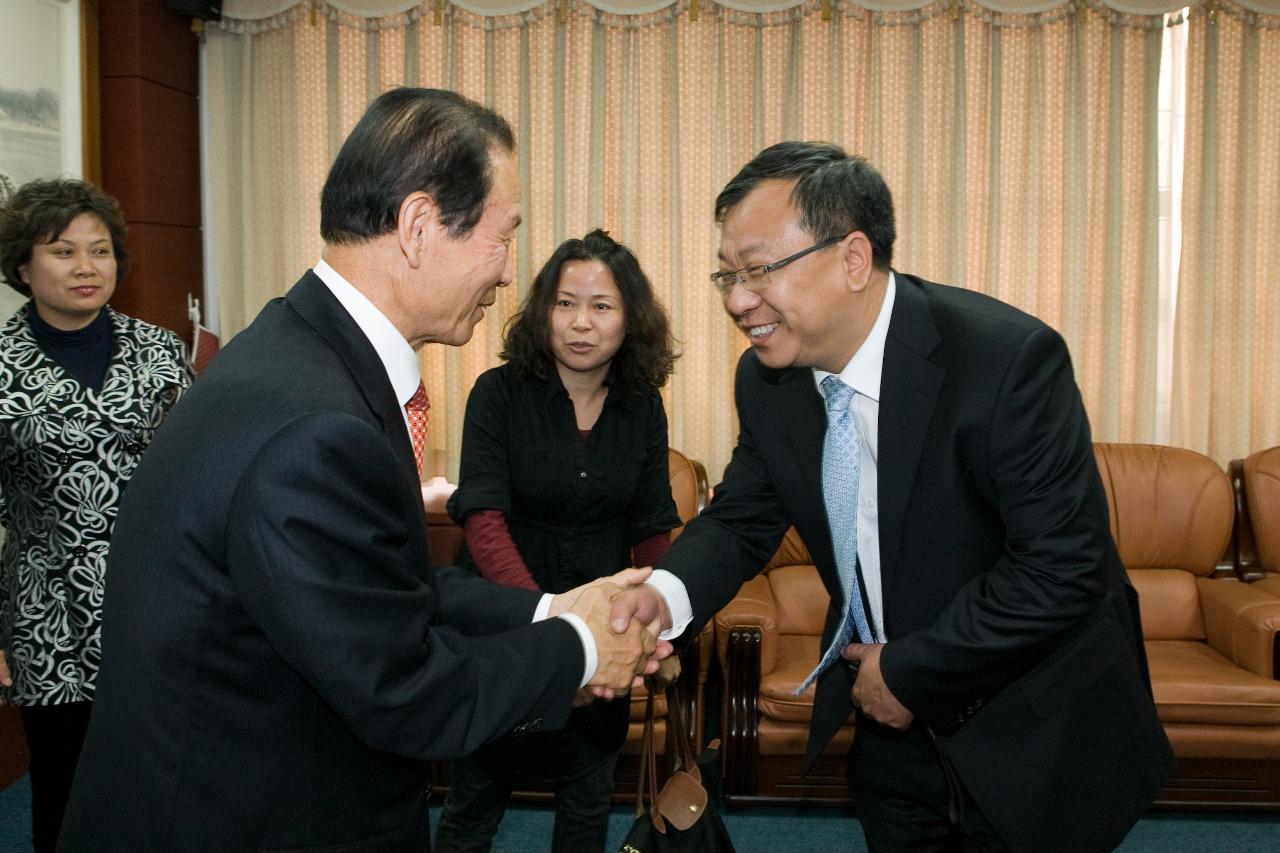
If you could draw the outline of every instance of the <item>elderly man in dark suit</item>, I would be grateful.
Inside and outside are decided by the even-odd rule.
[[[638,625],[619,636],[608,630],[608,583],[553,598],[493,584],[430,561],[418,478],[428,408],[415,350],[428,342],[462,345],[513,272],[511,243],[521,216],[513,137],[506,122],[490,110],[449,92],[400,88],[377,99],[346,140],[322,193],[323,259],[225,348],[162,430],[138,468],[123,503],[108,563],[100,688],[61,841],[67,850],[425,850],[429,848],[426,759],[456,757],[503,733],[563,724],[578,687],[626,688],[655,643]],[[613,577],[623,584],[643,578],[640,572]]]
[[[864,161],[831,145],[788,142],[764,150],[729,183],[717,199],[721,270],[713,276],[727,310],[751,341],[736,373],[739,442],[709,510],[688,526],[646,586],[627,591],[614,604],[619,628],[634,614],[676,631],[696,630],[764,565],[792,524],[809,547],[832,599],[825,629],[809,748],[811,762],[856,707],[858,724],[849,773],[872,850],[1106,850],[1117,844],[1160,788],[1173,760],[1151,699],[1136,602],[1110,536],[1105,496],[1093,458],[1089,428],[1064,341],[1042,322],[994,299],[891,270],[895,231],[891,196],[881,177]]]

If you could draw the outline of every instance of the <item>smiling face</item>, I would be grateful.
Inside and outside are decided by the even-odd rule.
[[[763,363],[770,368],[815,367],[838,373],[848,362],[870,327],[858,298],[870,269],[847,250],[857,233],[828,247],[811,253],[768,275],[767,284],[755,292],[742,285],[734,285],[724,296],[724,306],[748,338]],[[724,215],[720,246],[720,269],[729,270],[770,263],[794,254],[830,235],[811,235],[797,224],[800,216],[790,197],[795,181],[772,179],[763,181]]]
[[[626,335],[625,311],[622,296],[610,269],[600,260],[571,260],[562,265],[556,295],[549,318],[550,329],[549,342],[561,378],[567,385],[572,381],[594,380],[603,383],[613,358],[621,347]]]
[[[505,287],[513,281],[515,259],[513,243],[520,220],[520,190],[515,153],[494,147],[491,151],[492,187],[485,201],[483,214],[473,230],[462,238],[445,237],[436,241],[430,258],[422,269],[432,278],[432,285],[421,290],[431,301],[427,332],[410,343],[436,342],[459,346],[471,339],[475,325],[484,317],[484,309],[495,302],[497,287]]]
[[[113,294],[117,280],[117,261],[110,233],[104,222],[94,213],[82,213],[73,219],[63,231],[51,240],[33,245],[31,260],[18,269],[22,281],[30,288],[37,312],[43,320],[58,329],[73,330],[85,327],[93,321]]]

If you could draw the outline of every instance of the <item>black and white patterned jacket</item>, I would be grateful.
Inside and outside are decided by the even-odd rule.
[[[48,705],[92,699],[100,657],[100,631],[106,555],[122,492],[157,427],[191,381],[183,344],[173,332],[109,310],[114,340],[112,356],[100,393],[83,386],[43,352],[32,333],[25,306],[0,327],[0,523],[7,531],[0,552],[0,649],[5,650],[14,682],[8,696],[16,705]]]

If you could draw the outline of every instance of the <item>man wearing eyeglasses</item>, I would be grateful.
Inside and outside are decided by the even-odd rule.
[[[1159,790],[1174,761],[1151,697],[1136,601],[1109,533],[1107,504],[1092,452],[1090,432],[1064,340],[1042,322],[992,298],[893,271],[894,214],[889,189],[868,162],[827,144],[786,142],[765,149],[733,178],[717,198],[721,269],[711,276],[727,310],[752,344],[736,371],[739,442],[709,508],[683,531],[649,583],[616,599],[613,614],[620,628],[631,615],[659,623],[667,637],[691,636],[767,562],[792,524],[808,546],[831,597],[819,663],[798,689],[817,684],[808,755],[809,765],[853,712],[858,716],[849,776],[871,850],[949,850],[1089,851],[1113,849]]]

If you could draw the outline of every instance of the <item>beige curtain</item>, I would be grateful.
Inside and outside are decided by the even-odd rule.
[[[1197,10],[1188,23],[1188,84],[1182,254],[1175,331],[1171,442],[1206,452],[1222,463],[1280,443],[1280,152],[1280,19],[1257,17],[1241,7],[1219,4]]]
[[[704,2],[622,17],[581,4],[546,3],[517,15],[485,17],[435,2],[376,20],[298,6],[264,22],[229,21],[207,32],[210,194],[223,337],[242,329],[266,300],[283,292],[319,256],[318,193],[335,150],[370,98],[397,84],[451,87],[493,106],[511,121],[518,135],[526,223],[518,236],[518,277],[465,348],[427,347],[422,358],[433,401],[431,445],[447,474],[456,475],[463,409],[474,376],[495,363],[502,329],[538,267],[560,241],[601,225],[634,248],[670,310],[684,352],[666,396],[673,445],[706,462],[714,480],[726,464],[735,436],[731,375],[745,341],[725,317],[706,277],[715,267],[714,195],[761,146],[786,138],[831,139],[879,165],[895,194],[899,220],[896,268],[999,296],[1044,318],[1065,333],[1098,439],[1153,439],[1157,298],[1156,106],[1162,19],[1073,4],[1037,14],[1006,14],[948,1],[905,12],[873,12],[851,4],[811,2],[780,12],[755,15]]]

